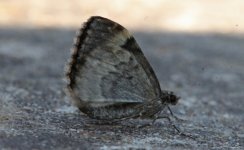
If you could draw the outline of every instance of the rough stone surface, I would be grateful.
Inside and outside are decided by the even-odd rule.
[[[197,34],[161,32],[149,33],[142,31],[135,31],[134,35],[153,67],[159,79],[162,88],[174,91],[182,98],[176,106],[171,107],[175,115],[184,121],[173,120],[174,124],[180,128],[184,133],[191,134],[195,139],[188,138],[177,134],[167,120],[158,120],[156,124],[152,126],[139,129],[127,125],[143,123],[139,120],[128,121],[115,125],[88,125],[89,120],[74,107],[64,93],[63,71],[64,65],[69,57],[73,38],[76,30],[60,28],[38,29],[0,27],[0,34],[0,149],[117,149],[127,149],[131,148],[154,149],[243,149],[244,143],[244,89],[244,35],[230,35],[213,33]]]

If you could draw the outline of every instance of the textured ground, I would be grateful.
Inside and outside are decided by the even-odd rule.
[[[178,135],[166,120],[160,120],[153,126],[140,129],[126,127],[127,122],[122,126],[118,125],[114,126],[102,125],[86,126],[87,119],[76,109],[66,97],[63,91],[64,82],[62,82],[64,65],[69,56],[75,29],[56,28],[44,29],[13,28],[1,27],[0,32],[0,127],[0,149],[86,149],[126,149],[130,148],[161,149],[243,149],[244,145],[244,89],[244,35],[230,35],[209,33],[201,34],[196,34],[161,32],[149,33],[142,31],[135,31],[134,35],[153,67],[160,81],[162,89],[170,89],[182,97],[178,104],[172,108],[176,116],[186,121],[174,121],[177,126],[186,133],[192,134],[197,139],[191,139]],[[141,123],[139,120],[133,123]]]

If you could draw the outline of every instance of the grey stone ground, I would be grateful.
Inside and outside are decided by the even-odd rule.
[[[114,126],[102,125],[85,126],[85,122],[90,121],[76,109],[67,98],[63,91],[63,67],[70,53],[70,49],[75,30],[63,29],[33,29],[21,28],[21,29],[1,27],[0,34],[0,149],[116,149],[140,148],[151,149],[243,149],[244,141],[244,35],[229,35],[209,33],[203,34],[171,33],[167,32],[149,33],[141,31],[136,31],[135,36],[153,67],[160,81],[162,89],[170,89],[182,97],[178,104],[172,107],[174,114],[185,121],[174,121],[177,126],[186,133],[192,134],[196,139],[179,136],[166,120],[159,120],[154,126],[138,129],[126,126],[127,122]],[[131,123],[142,123],[138,120]]]

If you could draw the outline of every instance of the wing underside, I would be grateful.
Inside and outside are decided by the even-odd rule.
[[[151,67],[141,51],[133,37],[129,33],[127,30],[120,25],[107,19],[99,17],[92,17],[86,24],[82,31],[77,37],[75,44],[74,50],[70,64],[70,68],[67,72],[68,84],[68,88],[72,95],[87,105],[108,105],[116,103],[136,103],[146,101],[157,97],[160,93],[160,87],[157,79]]]

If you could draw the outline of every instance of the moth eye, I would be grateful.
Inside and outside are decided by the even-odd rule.
[[[127,79],[131,80],[133,77],[134,76],[130,76],[126,77]]]
[[[170,102],[172,105],[176,105],[179,99],[179,97],[175,96],[172,91],[170,94]]]

